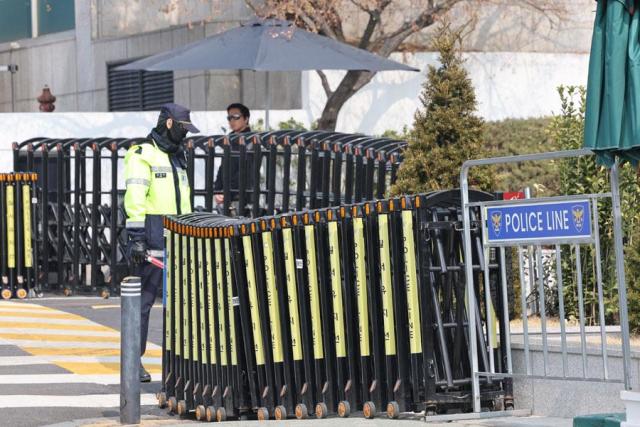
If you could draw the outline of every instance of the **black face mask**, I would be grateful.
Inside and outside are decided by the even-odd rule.
[[[161,115],[159,118],[157,126],[153,129],[149,136],[151,138],[155,140],[161,150],[170,154],[176,154],[181,158],[182,148],[182,142],[186,136],[187,132],[183,125],[175,121],[171,129],[166,128],[166,122],[169,117]]]
[[[187,131],[181,123],[174,121],[172,127],[168,131],[168,139],[175,144],[181,144],[187,134]]]

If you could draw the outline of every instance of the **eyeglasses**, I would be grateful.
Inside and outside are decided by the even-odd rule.
[[[237,120],[241,119],[243,116],[240,114],[236,114],[232,115],[228,115],[227,118],[228,121]]]

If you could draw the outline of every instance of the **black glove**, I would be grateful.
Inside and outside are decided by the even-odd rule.
[[[132,229],[128,229],[129,245],[129,253],[130,261],[133,265],[137,265],[141,264],[145,261],[147,248],[145,230],[141,228],[134,228]]]
[[[131,246],[131,260],[134,264],[138,265],[143,263],[146,259],[146,255],[147,249],[146,241],[143,239],[137,239],[132,241]]]

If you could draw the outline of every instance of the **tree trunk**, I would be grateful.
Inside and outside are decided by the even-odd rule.
[[[348,71],[340,83],[336,90],[331,93],[326,103],[321,116],[318,121],[318,129],[330,131],[335,131],[338,115],[344,104],[359,90],[368,83],[369,83],[375,74],[375,72],[361,71]]]

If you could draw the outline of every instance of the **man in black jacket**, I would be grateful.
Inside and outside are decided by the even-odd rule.
[[[252,155],[248,153],[245,164],[240,166],[238,139],[234,139],[231,145],[232,152],[228,166],[230,171],[229,182],[231,193],[232,201],[238,201],[239,180],[241,171],[245,174],[245,189],[252,189],[252,175],[251,173]],[[233,134],[250,133],[251,129],[249,125],[250,111],[245,105],[238,103],[232,103],[227,108],[227,119]],[[214,190],[218,192],[223,192],[223,168],[222,164],[218,170],[214,186]],[[215,205],[221,210],[224,203],[224,195],[219,193],[214,196]]]

